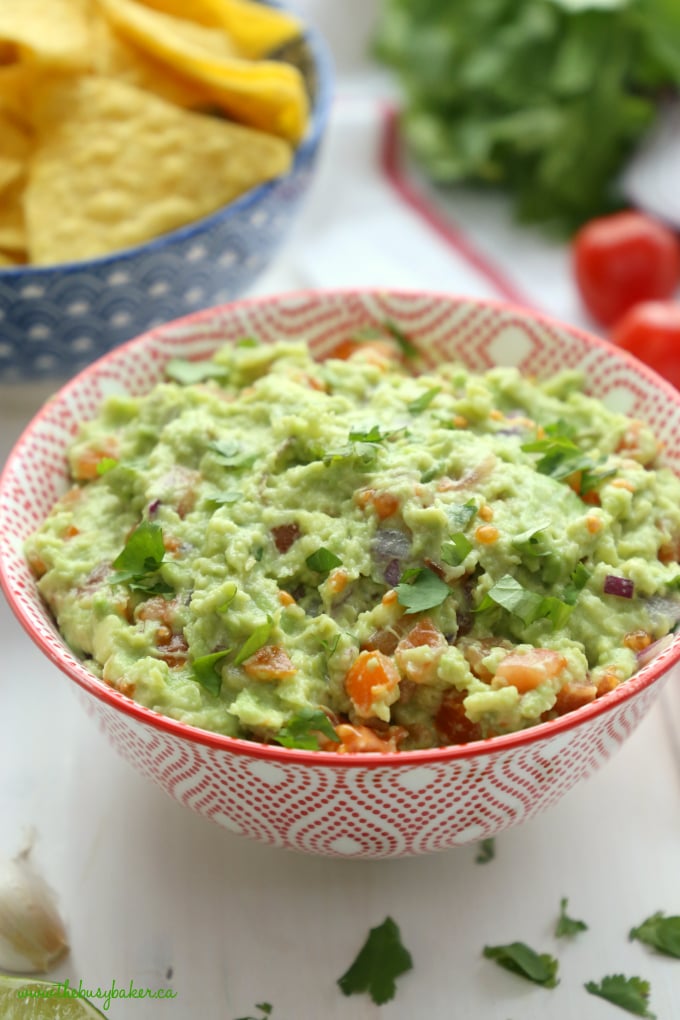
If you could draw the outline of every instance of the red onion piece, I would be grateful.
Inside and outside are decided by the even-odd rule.
[[[640,650],[637,654],[637,662],[640,667],[644,666],[653,659],[672,643],[675,635],[670,633],[648,645],[646,648]]]
[[[605,594],[616,596],[629,599],[633,597],[634,593],[634,582],[630,579],[615,575],[607,575],[604,582],[603,590]]]
[[[402,571],[401,567],[401,563],[397,558],[391,560],[384,569],[384,579],[386,583],[392,587],[396,587],[399,583]]]

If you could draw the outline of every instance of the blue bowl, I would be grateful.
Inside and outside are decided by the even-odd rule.
[[[157,325],[199,309],[228,302],[242,295],[271,262],[289,231],[312,178],[318,151],[330,115],[333,81],[332,59],[321,35],[308,27],[301,45],[301,66],[310,86],[312,106],[309,130],[297,149],[291,169],[284,177],[262,184],[211,215],[144,244],[95,259],[43,267],[24,266],[0,269],[0,383],[67,378],[121,343]]]

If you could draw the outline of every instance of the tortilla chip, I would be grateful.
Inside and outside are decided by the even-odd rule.
[[[301,139],[306,129],[309,115],[309,104],[303,77],[299,69],[290,64],[270,60],[254,61],[229,56],[221,44],[216,43],[216,31],[196,24],[187,31],[188,22],[137,3],[133,0],[98,0],[116,29],[128,39],[154,57],[205,87],[213,102],[235,119],[258,129],[278,135],[294,143]]]
[[[19,256],[27,250],[28,245],[23,200],[25,181],[23,177],[6,186],[0,194],[0,249],[8,253]]]
[[[13,182],[25,176],[30,148],[30,139],[28,133],[15,122],[5,111],[0,108],[0,195]]]
[[[3,0],[0,4],[0,45],[15,49],[15,59],[23,57],[51,66],[74,69],[87,68],[90,56],[90,0]]]
[[[25,195],[30,261],[42,265],[93,257],[141,243],[213,212],[256,185],[288,171],[292,157],[290,146],[280,139],[212,117],[180,109],[132,86],[96,75],[60,79],[38,93],[34,108],[36,143]]]
[[[0,66],[0,114],[7,114],[18,124],[23,125],[27,123],[27,112],[33,87],[37,76],[40,72],[35,65],[15,63],[5,66]]]
[[[262,3],[249,0],[192,0],[190,15],[191,19],[206,25],[218,26],[226,30],[241,55],[250,59],[261,59],[303,34],[303,23],[294,15]],[[145,5],[175,17],[187,17],[187,0],[141,0]]]

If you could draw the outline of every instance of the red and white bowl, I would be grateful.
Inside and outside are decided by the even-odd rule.
[[[607,761],[647,712],[680,655],[680,636],[617,689],[575,712],[512,735],[438,749],[389,754],[338,754],[290,749],[220,736],[170,720],[142,707],[92,675],[65,645],[39,595],[21,549],[24,538],[38,526],[68,484],[65,449],[83,419],[94,416],[103,397],[112,393],[142,394],[160,379],[168,358],[208,356],[218,345],[251,334],[268,343],[278,338],[304,338],[319,357],[357,328],[389,320],[399,324],[432,363],[453,358],[480,372],[494,365],[516,365],[524,372],[542,377],[568,367],[583,370],[588,392],[623,412],[647,420],[664,443],[666,460],[680,475],[680,393],[634,359],[604,341],[535,313],[507,305],[442,294],[353,290],[293,293],[236,302],[163,325],[112,351],[66,384],[29,424],[11,454],[0,479],[0,581],[11,607],[31,638],[71,681],[85,708],[121,755],[177,800],[228,829],[272,845],[338,857],[386,858],[442,850],[488,838],[537,815]]]

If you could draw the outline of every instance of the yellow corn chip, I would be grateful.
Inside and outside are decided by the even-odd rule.
[[[0,194],[0,249],[13,254],[19,254],[26,251],[27,246],[27,239],[24,215],[23,199],[24,189],[24,179],[20,178],[7,186]]]
[[[4,110],[0,107],[0,200],[3,191],[13,182],[25,176],[26,167],[30,150],[30,140],[27,132],[18,125]]]
[[[290,146],[281,139],[215,118],[177,108],[152,95],[118,81],[92,75],[57,79],[37,93],[34,109],[36,144],[25,194],[30,260],[38,265],[93,257],[140,243],[213,212],[257,184],[288,171],[292,156]]]
[[[27,123],[27,111],[33,87],[36,77],[40,72],[35,65],[16,63],[5,66],[0,66],[0,113],[9,115],[16,123],[23,124]]]
[[[286,63],[266,60],[254,61],[221,55],[214,44],[200,40],[196,25],[187,33],[186,21],[144,6],[131,0],[98,0],[116,29],[148,53],[204,86],[211,99],[233,118],[261,130],[279,135],[296,144],[305,133],[309,114],[309,105],[302,73],[295,67]]]
[[[0,45],[14,49],[16,57],[25,56],[30,59],[51,66],[76,69],[87,68],[90,55],[90,0],[1,0],[0,5]]]
[[[187,14],[187,0],[141,0],[145,5],[176,17],[189,17],[206,25],[219,26],[226,30],[242,56],[252,59],[260,59],[301,35],[303,28],[301,21],[289,13],[262,3],[245,0],[192,0],[189,14]]]

